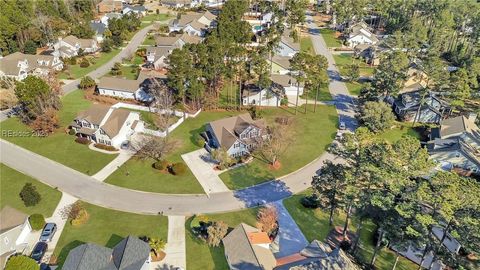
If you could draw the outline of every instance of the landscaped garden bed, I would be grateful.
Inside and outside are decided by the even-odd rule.
[[[91,106],[91,102],[84,99],[82,91],[78,90],[67,95],[62,98],[62,108],[59,112],[60,128],[52,134],[47,137],[39,137],[35,136],[31,129],[16,118],[11,118],[2,122],[1,129],[4,130],[13,131],[13,133],[32,134],[31,136],[8,136],[8,133],[1,132],[0,136],[1,138],[26,149],[46,157],[85,174],[92,175],[96,173],[114,159],[116,155],[105,154],[90,150],[87,145],[83,145],[75,142],[75,136],[69,134],[65,131],[68,126],[74,119],[78,112],[86,109]]]

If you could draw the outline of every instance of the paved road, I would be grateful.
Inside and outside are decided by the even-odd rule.
[[[33,177],[49,185],[89,203],[113,209],[129,212],[149,214],[184,215],[233,211],[283,199],[302,191],[310,186],[312,176],[316,174],[325,160],[337,161],[335,156],[325,153],[309,164],[295,172],[281,178],[241,190],[216,193],[212,193],[209,197],[203,194],[178,195],[153,193],[127,189],[107,184],[39,155],[0,139],[0,161],[16,170]],[[330,91],[334,100],[338,113],[342,120],[346,122],[347,128],[354,130],[357,124],[354,117],[353,106],[354,99],[350,96],[344,84],[339,80],[338,71],[334,64],[334,61],[315,25],[310,23],[310,31],[316,52],[325,55],[329,61]],[[143,35],[148,31],[148,27],[140,31],[137,35]]]
[[[116,62],[121,62],[123,58],[125,58],[137,50],[137,49],[141,44],[145,38],[149,30],[153,29],[154,24],[146,27],[138,31],[133,37],[126,47],[123,48],[117,55],[113,57],[110,61],[89,73],[87,75],[94,79],[100,78],[104,75],[109,72]],[[66,94],[77,89],[80,79],[78,79],[62,86],[62,91]]]

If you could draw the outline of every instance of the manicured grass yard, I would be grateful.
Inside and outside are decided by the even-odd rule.
[[[186,193],[203,194],[204,192],[201,186],[189,169],[186,174],[181,176],[176,176],[166,173],[161,172],[152,168],[153,160],[140,160],[132,158],[106,179],[106,182],[112,184],[128,188],[151,192],[166,193],[174,193],[181,194]],[[199,134],[204,131],[205,124],[214,120],[235,115],[239,112],[202,112],[195,118],[190,118],[186,120],[176,129],[170,135],[170,139],[178,142],[179,146],[171,153],[165,159],[172,163],[179,162],[183,162],[181,155],[201,148],[202,146]]]
[[[161,13],[163,14],[149,14],[141,18],[142,23],[143,22],[152,21],[164,21],[174,17],[172,15]]]
[[[116,55],[120,52],[120,49],[112,49],[112,51],[108,53],[106,53],[100,52],[98,56],[92,57],[94,56],[86,56],[90,59],[94,59],[95,64],[89,64],[91,65],[85,68],[80,67],[80,61],[79,59],[76,65],[68,65],[68,69],[71,75],[74,79],[77,79],[82,77],[86,75],[92,71],[103,65],[109,61]],[[67,79],[70,77],[66,72],[62,72],[58,75],[60,79]]]
[[[317,97],[317,101],[331,101],[332,99],[332,97],[329,91],[328,86],[324,86],[320,88],[318,92],[318,97],[316,92],[313,88],[312,90],[308,89],[304,89],[305,92],[308,97],[308,100],[315,100]],[[301,99],[305,99],[305,94],[300,97]]]
[[[301,51],[303,51],[311,54],[314,55],[315,53],[313,46],[312,40],[311,40],[310,36],[305,36],[307,37],[301,37],[300,41]]]
[[[300,200],[305,194],[299,194],[285,200],[284,199],[284,204],[306,237],[310,241],[317,239],[322,241],[325,239],[332,227],[329,226],[329,212],[321,209],[309,209],[305,208],[300,204]],[[359,254],[362,256],[364,261],[369,262],[373,253],[375,243],[373,243],[373,235],[375,231],[375,225],[370,221],[365,221],[361,233],[360,246],[360,250]],[[384,247],[380,252],[375,264],[376,269],[388,270],[392,268],[395,258],[395,253]],[[398,264],[396,269],[403,270],[416,269],[417,266],[405,258],[400,257]],[[343,226],[345,217],[345,213],[339,213],[335,215],[334,222],[334,226]],[[355,220],[353,220],[353,225],[349,227],[353,231],[355,231]]]
[[[297,115],[293,115],[293,108],[281,108],[267,109],[262,111],[267,122],[273,122],[276,117],[284,115],[293,117],[294,120],[289,129],[296,132],[293,141],[282,156],[279,159],[282,166],[277,170],[273,170],[269,168],[269,164],[256,158],[250,163],[244,166],[229,170],[219,175],[229,189],[239,189],[251,186],[281,176],[285,175],[301,168],[322,154],[331,142],[335,135],[337,120],[337,115],[334,106],[317,106],[317,112],[313,114],[313,105],[309,105],[307,114],[304,114],[304,106],[300,107]]]
[[[196,269],[200,270],[207,269],[215,269],[219,270],[228,269],[228,265],[225,258],[223,246],[217,247],[210,247],[204,242],[192,233],[191,228],[198,225],[198,220],[193,217],[186,221],[186,241],[187,263],[187,269]],[[207,215],[208,219],[214,221],[225,221],[232,229],[242,222],[255,227],[256,219],[257,209],[248,209],[246,210],[222,214]]]
[[[126,79],[131,80],[136,80],[138,77],[138,65],[122,65],[121,69],[122,73],[119,75],[113,76],[110,72],[106,74],[105,73],[105,77],[114,77]]]
[[[359,96],[363,87],[363,84],[358,82],[347,82],[345,83],[347,88],[350,93],[350,94],[354,95]]]
[[[341,75],[344,75],[348,65],[355,63],[359,65],[360,75],[361,76],[372,76],[374,72],[374,68],[369,66],[369,65],[360,60],[353,57],[353,54],[341,53],[343,54],[334,54],[333,56],[336,64],[339,70]]]
[[[151,46],[155,46],[156,45],[155,40],[155,39],[154,35],[147,35],[142,44],[143,45]]]
[[[413,136],[417,138],[420,138],[420,136],[413,128],[411,123],[408,123],[396,122],[394,128],[385,131],[377,135],[380,137],[390,142],[395,142],[405,135]]]
[[[105,154],[90,150],[87,146],[75,142],[75,136],[66,134],[64,130],[79,111],[87,109],[92,103],[83,98],[83,94],[79,89],[62,98],[62,108],[59,113],[61,127],[54,133],[46,137],[24,136],[22,137],[8,136],[3,131],[0,137],[19,146],[63,164],[88,175],[93,175],[115,158],[117,155]],[[0,124],[0,129],[4,131],[21,132],[30,133],[31,129],[22,123],[16,118],[11,118],[4,121]]]
[[[30,215],[31,214],[38,213],[48,217],[52,214],[57,204],[61,197],[61,192],[50,187],[5,165],[0,162],[0,209],[7,205]],[[20,192],[26,183],[32,183],[41,196],[41,201],[35,206],[26,207],[19,195]]]
[[[325,28],[321,28],[323,29],[320,29],[320,33],[321,33],[324,39],[327,46],[328,47],[341,47],[342,45],[342,41],[335,36],[336,31],[329,29]]]
[[[119,242],[125,237],[129,235],[154,237],[161,238],[166,241],[167,237],[168,224],[167,217],[161,216],[153,216],[135,214],[112,210],[84,203],[85,208],[89,215],[89,220],[84,225],[74,226],[67,222],[53,254],[58,257],[59,264],[63,264],[69,251],[75,247],[87,242],[90,242],[111,248]]]

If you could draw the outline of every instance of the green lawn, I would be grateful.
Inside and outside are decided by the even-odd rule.
[[[105,77],[114,77],[126,79],[131,80],[136,80],[138,77],[138,65],[122,65],[121,68],[122,73],[119,75],[117,75],[115,76],[110,73],[105,74]]]
[[[112,184],[128,188],[152,192],[183,194],[187,193],[196,194],[202,194],[205,192],[189,169],[186,174],[182,176],[175,176],[167,173],[163,173],[152,168],[153,160],[140,160],[132,158],[106,179],[106,182]],[[190,118],[186,120],[170,134],[170,139],[178,142],[179,146],[171,153],[165,159],[170,162],[183,162],[181,155],[202,148],[199,134],[204,131],[205,124],[211,121],[218,119],[233,116],[239,112],[202,112],[195,118]]]
[[[156,44],[154,35],[147,35],[142,44],[142,45],[151,46],[155,46]]]
[[[84,99],[83,94],[79,89],[62,98],[62,108],[59,113],[61,125],[58,131],[46,137],[27,136],[19,137],[9,136],[5,133],[0,134],[0,138],[4,139],[17,145],[65,165],[88,175],[93,175],[114,159],[117,155],[105,154],[90,150],[88,146],[76,143],[74,136],[66,134],[64,130],[73,119],[78,112],[87,108],[91,105],[91,102]],[[22,123],[16,118],[11,118],[4,121],[0,124],[1,131],[13,131],[30,133],[31,129]]]
[[[318,101],[331,101],[332,99],[332,97],[329,91],[328,86],[324,86],[320,88],[318,92],[318,97],[315,90],[311,90],[311,91],[308,89],[305,90],[306,94],[307,95],[309,100],[314,100],[317,98]],[[302,99],[306,98],[305,97],[305,94],[300,97]]]
[[[264,116],[267,122],[272,122],[278,116],[284,115],[293,117],[294,121],[289,128],[295,132],[293,141],[288,147],[284,154],[279,159],[282,166],[277,170],[271,170],[266,162],[256,159],[247,165],[232,169],[220,174],[220,177],[230,189],[239,189],[251,186],[281,176],[285,175],[299,169],[315,159],[323,153],[331,142],[335,134],[337,122],[337,114],[334,106],[317,106],[317,112],[313,114],[313,105],[309,105],[307,114],[304,114],[304,106],[300,107],[297,115],[293,115],[293,108],[278,108],[262,110]]]
[[[302,37],[300,40],[301,51],[303,51],[309,53],[313,55],[315,55],[315,50],[314,50],[312,41],[310,37],[311,36],[306,36],[308,37]]]
[[[120,52],[120,49],[113,49],[111,52],[107,53],[100,52],[98,56],[92,57],[94,56],[86,56],[90,59],[94,59],[95,64],[90,64],[90,66],[85,68],[80,67],[79,63],[81,63],[79,59],[77,65],[68,65],[68,71],[70,72],[70,76],[65,71],[64,71],[59,74],[59,78],[62,79],[67,79],[71,76],[75,79],[81,78],[82,77],[94,70],[103,65],[113,58],[116,55]]]
[[[167,14],[149,14],[141,18],[142,23],[143,22],[156,21],[164,21],[173,18],[174,16]]]
[[[339,70],[341,75],[345,75],[348,65],[355,63],[359,65],[360,75],[361,76],[372,76],[374,72],[374,68],[369,66],[369,65],[362,61],[353,57],[353,54],[341,53],[343,54],[335,54],[333,55],[336,65],[337,66]]]
[[[220,94],[219,104],[221,105],[228,106],[237,106],[238,104],[238,92],[239,94],[238,84],[235,82],[225,81],[221,91]]]
[[[211,269],[221,270],[228,269],[228,265],[225,258],[223,246],[217,247],[210,247],[204,242],[193,234],[191,230],[191,226],[195,226],[199,223],[196,218],[192,217],[187,220],[186,225],[186,241],[187,263],[187,269],[196,269],[201,270],[206,269],[213,270]],[[241,211],[222,214],[207,215],[208,219],[213,221],[217,221],[221,220],[225,222],[232,228],[243,222],[252,226],[255,226],[256,220],[257,209],[249,209]]]
[[[345,83],[347,88],[350,93],[350,94],[358,96],[358,94],[359,96],[363,87],[363,84],[358,82],[347,82]]]
[[[332,228],[328,225],[329,213],[320,209],[309,209],[305,208],[300,204],[300,200],[304,195],[306,193],[293,196],[283,201],[285,206],[304,234],[308,241],[311,241],[315,239],[323,241],[326,237]],[[373,235],[375,230],[375,225],[370,221],[364,222],[361,234],[360,251],[359,253],[367,263],[369,262],[373,253],[374,247]],[[394,252],[384,247],[380,252],[375,264],[376,269],[389,270],[392,268],[395,257]],[[396,269],[403,270],[415,269],[418,267],[408,260],[401,257]],[[345,215],[344,213],[337,213],[334,218],[334,226],[343,226]],[[353,225],[349,227],[353,231],[355,231],[355,221],[353,221]]]
[[[161,216],[153,216],[135,214],[112,210],[84,203],[86,209],[89,215],[89,220],[84,225],[74,226],[67,222],[53,254],[58,257],[60,265],[63,263],[69,251],[75,247],[87,242],[95,243],[102,246],[113,247],[125,237],[129,235],[155,237],[161,238],[166,241],[167,239],[168,224],[167,217]]]
[[[0,164],[0,209],[7,205],[17,209],[30,215],[31,214],[38,213],[47,217],[51,216],[61,197],[61,192],[50,187],[36,180],[13,169],[1,163]],[[26,207],[20,197],[19,194],[23,187],[27,183],[31,183],[34,185],[41,196],[41,201],[35,206]]]
[[[411,123],[409,123],[395,122],[395,127],[391,129],[385,131],[377,135],[378,136],[390,142],[395,142],[405,135],[408,135],[413,136],[417,138],[420,138],[420,136],[413,128]]]
[[[320,34],[321,33],[324,39],[327,46],[328,47],[341,47],[342,45],[342,41],[335,36],[336,31],[329,29],[323,28],[321,29],[320,30]]]

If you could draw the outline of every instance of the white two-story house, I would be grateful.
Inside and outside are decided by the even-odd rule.
[[[13,208],[9,206],[4,206],[0,211],[0,269],[3,269],[8,258],[10,256],[16,253],[22,253],[25,249],[29,248],[27,239],[30,234],[32,230],[31,226],[29,222],[28,215]]]
[[[57,57],[68,58],[76,56],[79,54],[80,49],[82,49],[84,53],[93,53],[98,52],[99,48],[96,40],[92,39],[80,39],[72,35],[71,35],[64,38],[60,38],[53,46],[54,50],[55,50],[52,54]]]
[[[9,78],[20,81],[24,79],[29,75],[43,76],[48,74],[52,69],[57,71],[62,70],[63,66],[63,62],[58,57],[50,55],[35,55],[25,54],[18,52],[2,57],[0,55],[0,78]]]
[[[236,157],[240,157],[248,154],[258,145],[259,141],[263,139],[265,134],[265,125],[263,120],[253,120],[249,114],[243,114],[236,116],[222,119],[211,122],[207,124],[206,131],[208,139],[207,144],[207,149],[216,148],[224,148],[230,156]]]
[[[278,48],[276,50],[276,54],[281,56],[288,57],[292,57],[297,53],[300,51],[300,43],[294,41],[294,39],[290,36],[290,32],[289,30],[285,30],[282,35],[281,38]]]
[[[88,109],[79,113],[70,126],[75,130],[77,136],[87,138],[93,142],[112,146],[119,148],[123,142],[129,140],[134,133],[143,131],[143,122],[141,122],[139,113],[124,109],[111,107],[103,105],[93,105]]]
[[[347,37],[346,40],[350,47],[354,48],[354,47],[358,45],[363,44],[373,45],[378,43],[379,41],[376,35],[369,30],[367,24],[363,22],[362,22],[355,25],[350,28],[350,32]]]

